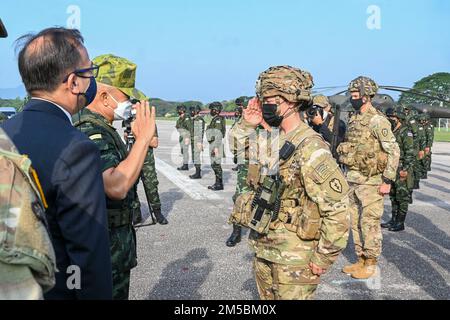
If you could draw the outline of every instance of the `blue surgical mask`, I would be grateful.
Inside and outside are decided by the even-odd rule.
[[[80,93],[77,95],[81,95],[85,97],[86,101],[85,106],[87,106],[91,104],[94,100],[96,96],[97,92],[97,85],[96,81],[94,77],[90,77],[90,83],[85,93]]]

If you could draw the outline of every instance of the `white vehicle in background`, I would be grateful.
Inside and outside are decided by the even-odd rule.
[[[17,114],[17,112],[15,108],[11,107],[0,107],[0,113],[3,113],[9,119],[13,117],[13,116]]]

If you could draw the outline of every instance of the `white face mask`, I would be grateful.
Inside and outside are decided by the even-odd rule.
[[[114,113],[114,120],[124,120],[128,119],[131,115],[132,111],[132,105],[131,101],[128,100],[123,102],[118,102],[113,96],[109,94],[112,99],[117,103],[117,108],[113,109]]]

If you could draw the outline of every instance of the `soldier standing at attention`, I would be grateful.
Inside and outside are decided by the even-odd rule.
[[[434,140],[434,127],[432,123],[431,119],[428,113],[425,113],[421,115],[423,120],[422,120],[425,132],[426,141],[424,158],[424,170],[423,179],[427,179],[427,175],[430,170],[431,172],[432,154],[432,148]]]
[[[404,223],[408,210],[409,203],[412,202],[412,193],[414,182],[414,164],[417,153],[417,151],[414,146],[413,135],[407,124],[407,120],[402,107],[390,108],[386,111],[386,115],[391,123],[392,129],[400,150],[400,154],[398,171],[396,179],[391,188],[390,197],[392,205],[392,217],[389,222],[381,224],[381,228],[387,228],[391,231],[395,232],[404,230]]]
[[[155,108],[150,109],[148,99],[144,94],[135,88],[136,65],[127,59],[108,54],[97,57],[93,61],[99,68],[97,81],[98,85],[97,93],[93,102],[78,115],[73,116],[74,125],[92,140],[100,151],[102,162],[104,184],[109,227],[113,288],[113,300],[126,300],[129,296],[130,272],[137,264],[136,234],[133,225],[133,218],[139,214],[140,204],[137,193],[137,184],[152,140],[155,134]],[[129,153],[123,141],[111,123],[115,120],[126,120],[131,113],[132,106],[131,99],[136,99],[142,102],[136,104],[136,119],[132,124],[132,131],[136,140]]]
[[[371,102],[378,90],[378,86],[373,80],[366,77],[359,77],[350,82],[349,89],[351,96],[351,103],[355,111],[349,122],[345,141],[338,147],[339,161],[348,167],[347,179],[350,184],[350,203],[352,223],[352,234],[358,261],[354,264],[344,267],[342,271],[357,279],[366,279],[374,275],[382,247],[381,218],[383,214],[384,206],[383,197],[391,192],[391,184],[396,180],[399,157],[399,148],[392,131],[390,123],[382,113],[374,108]]]
[[[237,178],[236,189],[232,199],[234,204],[241,194],[251,191],[246,182],[248,173],[249,157],[249,140],[241,141],[241,145],[239,140],[234,137],[234,131],[242,120],[242,114],[245,101],[242,96],[234,101],[237,106],[235,113],[236,118],[234,123],[229,132],[229,147],[234,157],[234,163],[237,164]],[[229,247],[233,247],[241,241],[242,226],[232,222],[233,228],[232,232],[225,244]]]
[[[252,229],[250,235],[250,243],[255,253],[254,270],[259,294],[262,299],[288,300],[305,299],[312,299],[322,276],[330,267],[347,244],[349,223],[348,206],[348,185],[343,175],[323,138],[302,121],[299,112],[305,110],[311,103],[312,76],[308,72],[288,66],[271,67],[259,76],[256,88],[257,98],[251,100],[248,107],[243,111],[243,121],[237,124],[233,132],[234,138],[243,143],[254,135],[256,140],[250,143],[250,161],[247,181],[251,191],[241,194],[236,201],[230,221]],[[261,152],[269,146],[279,145],[279,156],[266,157],[268,153]],[[260,130],[257,135],[255,130],[260,124],[269,130]],[[272,141],[275,132],[279,132],[279,140]],[[270,140],[266,137],[271,131]]]
[[[234,111],[235,113],[235,117],[234,122],[230,130],[241,120],[245,101],[245,97],[240,97],[235,100],[236,107]],[[237,149],[235,148],[231,148],[231,150],[233,154],[233,163],[237,165],[236,167],[232,168],[232,171],[238,171],[239,169],[237,155]],[[231,145],[235,145],[237,144],[231,141],[229,142],[233,144]]]
[[[209,105],[210,113],[212,117],[211,121],[206,130],[206,135],[209,145],[211,166],[214,172],[215,176],[215,183],[207,188],[214,191],[223,190],[223,173],[221,165],[222,158],[224,153],[223,144],[223,139],[226,133],[226,125],[225,120],[220,114],[222,110],[223,106],[220,102],[214,102]]]
[[[187,112],[186,106],[182,105],[177,106],[177,110],[179,117],[176,123],[176,128],[179,133],[179,140],[181,151],[183,158],[183,163],[181,167],[177,168],[177,170],[182,171],[188,171],[189,169],[188,165],[189,161],[189,146],[191,142],[190,135],[190,120],[189,116]]]
[[[205,121],[202,116],[199,115],[201,110],[200,106],[190,107],[191,123],[190,128],[191,146],[193,162],[195,167],[195,174],[188,176],[192,179],[201,179],[201,154],[203,150],[203,141],[205,129]]]
[[[144,163],[141,176],[144,189],[149,208],[153,213],[155,217],[157,222],[162,225],[168,224],[167,220],[162,213],[161,206],[161,202],[158,190],[159,181],[157,176],[155,160],[154,151],[158,146],[158,142],[157,129],[155,135],[150,144],[148,152],[146,157]]]

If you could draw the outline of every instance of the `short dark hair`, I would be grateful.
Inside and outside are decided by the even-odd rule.
[[[78,30],[57,27],[44,29],[37,34],[28,34],[23,36],[16,40],[16,52],[20,50],[18,58],[19,71],[26,89],[29,94],[34,91],[39,90],[53,92],[60,85],[64,78],[69,73],[80,67],[82,59],[80,50],[83,46],[84,40],[81,34]],[[29,46],[35,43],[36,47],[32,49]],[[43,43],[37,43],[40,39]]]

